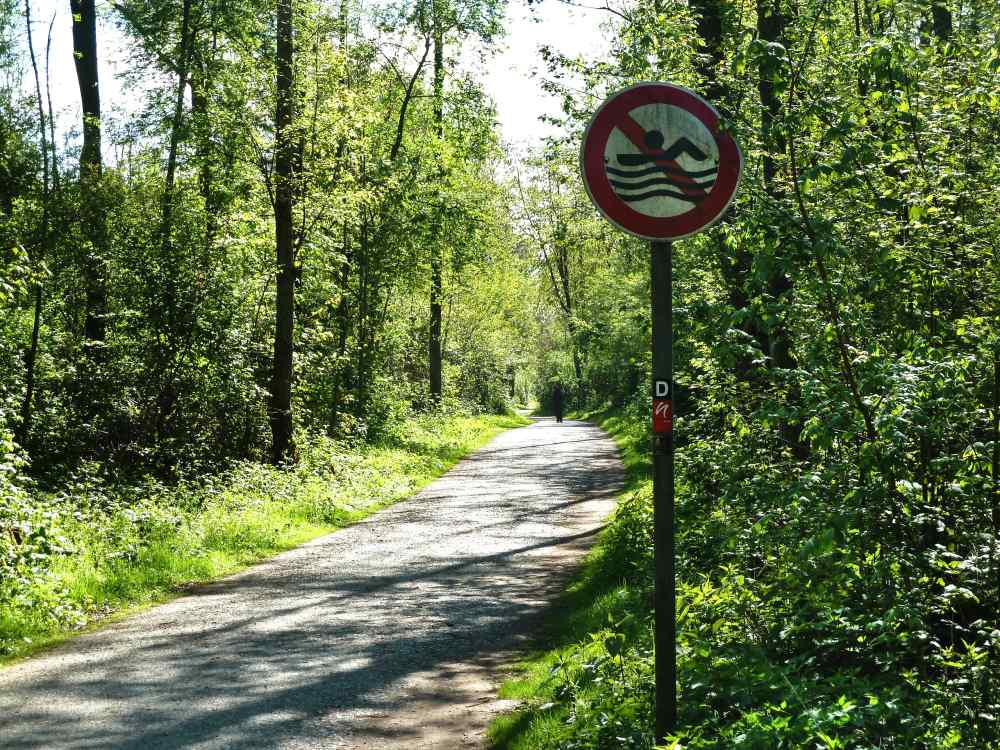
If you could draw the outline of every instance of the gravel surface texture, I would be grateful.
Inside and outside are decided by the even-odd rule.
[[[546,605],[563,589],[581,555],[592,545],[623,484],[623,471],[613,443],[596,427],[581,422],[541,420],[529,427],[507,431],[414,497],[369,517],[366,521],[314,541],[229,578],[196,588],[189,595],[73,640],[44,655],[0,671],[0,748],[7,750],[77,748],[306,748],[355,749],[480,748],[488,719],[511,706],[494,698],[503,669],[530,638]]]

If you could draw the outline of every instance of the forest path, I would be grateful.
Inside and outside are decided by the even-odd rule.
[[[501,669],[537,626],[540,612],[564,586],[578,558],[591,546],[625,479],[613,442],[596,427],[582,422],[541,420],[529,427],[507,431],[410,499],[232,577],[200,587],[187,596],[73,640],[46,654],[0,672],[0,746],[6,750],[80,748],[297,748],[406,750],[482,747],[485,724],[504,705],[494,699]]]

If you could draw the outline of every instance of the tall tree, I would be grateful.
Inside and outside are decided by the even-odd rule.
[[[193,43],[191,25],[192,0],[183,0],[176,92],[170,134],[162,210],[161,231],[161,240],[165,256],[169,253],[170,247],[174,205],[174,197],[178,157],[182,126],[184,121],[184,95],[188,84],[191,50]]]
[[[689,6],[694,17],[697,35],[700,39],[702,49],[696,57],[694,66],[702,81],[706,98],[725,112],[729,105],[730,91],[720,77],[720,69],[725,57],[725,16],[731,0],[690,0]]]
[[[584,227],[589,208],[580,203],[578,192],[569,188],[573,184],[564,171],[569,160],[552,145],[538,161],[532,164],[534,186],[526,190],[518,174],[517,185],[525,224],[539,254],[568,335],[574,372],[574,396],[579,399],[584,385],[583,367],[580,354],[576,280],[580,275],[580,268],[585,247],[584,232],[571,232],[570,227]]]
[[[13,102],[14,96],[13,86],[0,78],[0,220],[9,217],[13,210],[14,199],[19,191],[18,187],[22,180],[14,154],[19,139],[14,124]],[[17,64],[17,57],[15,52],[14,35],[15,3],[11,0],[0,0],[0,70],[15,72]]]
[[[442,207],[438,207],[431,238],[431,275],[430,320],[429,379],[430,397],[435,403],[440,400],[443,390],[442,367],[442,308],[441,299],[443,290],[442,259],[443,254],[440,239],[440,226]],[[444,137],[444,47],[445,39],[444,0],[432,0],[432,20],[434,51],[433,80],[434,110],[435,130],[440,143],[438,147],[443,147]]]
[[[86,284],[86,313],[83,337],[90,343],[99,343],[105,340],[105,317],[107,296],[102,265],[105,246],[106,216],[99,193],[99,185],[103,170],[101,122],[101,101],[99,83],[95,1],[91,0],[71,0],[74,60],[81,98],[83,141],[80,157],[80,181],[82,193],[84,232],[90,243],[90,250],[84,262],[84,272]]]
[[[294,62],[294,21],[293,0],[276,0],[277,31],[276,68],[275,197],[274,214],[277,265],[274,348],[270,398],[270,421],[272,436],[272,460],[277,464],[294,459],[292,402],[294,313],[295,299],[295,251],[293,215],[295,190],[294,177],[297,143],[293,131],[295,97]]]
[[[797,367],[790,331],[784,322],[794,290],[793,282],[789,274],[783,270],[779,258],[766,258],[764,283],[757,285],[753,295],[762,297],[775,314],[763,316],[775,322],[769,324],[762,320],[754,319],[749,321],[749,332],[755,336],[767,358],[767,366],[788,372]],[[760,136],[763,149],[763,168],[762,172],[764,192],[768,199],[775,204],[782,200],[785,192],[778,182],[778,161],[776,156],[784,152],[786,145],[778,126],[782,108],[778,93],[779,68],[782,64],[780,54],[763,54],[759,66],[758,89],[760,100]],[[783,0],[757,0],[757,30],[759,41],[766,43],[765,51],[784,50],[786,43],[786,29],[789,19]],[[780,429],[783,438],[799,457],[804,457],[806,449],[800,438],[802,424],[795,418],[782,421]],[[764,249],[777,248],[780,257],[784,238],[781,233],[782,223],[773,221],[762,231],[775,234],[773,241],[764,243]],[[797,401],[799,396],[797,385],[791,384],[788,391],[789,401]],[[748,279],[743,279],[741,284],[746,285]]]
[[[441,162],[439,166],[439,179],[443,185],[445,178],[444,160],[445,110],[446,44],[448,34],[453,31],[463,34],[474,34],[487,43],[500,32],[499,18],[502,14],[503,0],[467,0],[463,3],[452,0],[429,0],[431,33],[434,45],[433,86],[435,128],[441,150]],[[438,402],[443,392],[442,315],[444,252],[441,224],[445,207],[438,205],[430,235],[431,277],[429,355],[429,387],[431,401]],[[422,20],[425,15],[422,5],[417,11]]]
[[[32,410],[35,386],[36,369],[42,313],[43,291],[41,260],[48,247],[50,236],[50,165],[49,144],[46,132],[46,118],[37,59],[35,51],[30,0],[25,0],[25,22],[28,47],[34,78],[38,119],[39,138],[43,170],[43,186],[41,228],[38,248],[32,258],[36,276],[33,293],[34,299],[33,304],[32,327],[29,346],[25,353],[25,390],[21,410],[21,419],[16,437],[21,446],[25,444],[32,425]],[[55,169],[55,153],[50,162]]]
[[[933,0],[932,7],[932,25],[934,33],[941,41],[947,41],[951,38],[953,31],[953,15],[947,3],[943,0]]]

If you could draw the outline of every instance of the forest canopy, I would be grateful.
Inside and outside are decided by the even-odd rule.
[[[4,270],[3,363],[4,423],[38,471],[95,459],[162,476],[238,456],[294,460],[293,430],[310,429],[341,436],[372,436],[406,410],[445,404],[501,411],[513,397],[512,374],[524,366],[531,321],[530,298],[496,170],[503,156],[489,98],[455,62],[463,37],[495,35],[499,6],[438,4],[360,9],[351,4],[180,1],[125,2],[97,12],[93,2],[74,3],[74,44],[84,115],[68,148],[57,141],[50,88],[71,83],[43,77],[48,19],[25,18],[31,4],[6,3],[3,17],[7,55],[0,156],[4,176],[0,207]],[[96,11],[105,26],[113,22],[131,57],[126,76],[146,99],[124,116],[100,95]],[[487,281],[511,299],[502,311],[486,303]],[[435,364],[428,352],[434,338],[447,354]]]

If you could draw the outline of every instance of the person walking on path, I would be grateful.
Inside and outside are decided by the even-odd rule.
[[[554,386],[553,391],[553,406],[557,424],[563,422],[564,396],[563,387],[561,383],[557,381]]]

